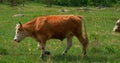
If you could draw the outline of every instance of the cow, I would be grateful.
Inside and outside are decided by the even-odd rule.
[[[82,52],[83,57],[86,56],[86,51],[88,44],[88,39],[86,29],[86,27],[84,26],[85,27],[84,31],[85,29],[85,33],[83,37],[82,28],[82,22],[83,18],[82,16],[74,15],[50,15],[48,16],[41,16],[34,19],[24,24],[22,24],[19,22],[20,23],[16,25],[16,31],[15,31],[16,33],[14,39],[14,41],[19,42],[25,38],[26,37],[30,37],[34,38],[37,42],[38,44],[38,48],[41,49],[41,53],[40,57],[42,58],[46,55],[50,53],[49,51],[45,51],[45,49],[46,41],[50,39],[58,39],[62,41],[63,39],[67,38],[67,45],[64,51],[63,50],[63,55],[65,55],[68,51],[72,45],[72,40],[73,36],[76,36],[81,43],[83,47]],[[85,25],[85,23],[84,21],[84,25]]]
[[[118,20],[117,21],[113,29],[114,32],[120,32],[120,19]]]

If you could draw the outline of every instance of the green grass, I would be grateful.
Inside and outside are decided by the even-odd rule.
[[[119,63],[120,59],[120,33],[116,33],[112,31],[113,28],[116,21],[116,20],[120,18],[120,9],[113,8],[99,9],[91,7],[89,11],[76,11],[77,7],[67,7],[53,6],[52,8],[48,8],[44,6],[46,5],[32,3],[28,3],[25,6],[25,7],[20,6],[16,7],[10,7],[6,5],[2,4],[0,4],[0,45],[0,63]],[[58,40],[52,39],[47,41],[46,50],[48,50],[51,52],[51,56],[46,56],[46,58],[44,61],[40,59],[40,50],[37,50],[37,45],[36,41],[30,38],[28,38],[24,39],[21,43],[17,44],[13,43],[15,41],[13,41],[15,29],[15,27],[18,22],[19,21],[23,23],[25,23],[30,20],[38,16],[47,15],[69,15],[67,14],[81,15],[85,17],[85,22],[86,20],[88,34],[89,40],[89,45],[87,51],[87,56],[86,58],[82,58],[81,53],[82,47],[76,37],[73,38],[73,45],[66,56],[62,56],[62,53],[64,49],[66,46],[66,39],[62,42]],[[71,11],[67,12],[61,12],[57,11],[61,8],[65,9],[69,9]],[[17,14],[21,13],[19,14],[25,14],[25,16],[23,17],[13,17],[13,15]]]

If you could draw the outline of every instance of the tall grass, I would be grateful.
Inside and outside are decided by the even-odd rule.
[[[120,11],[119,11],[114,8],[96,9],[98,8],[90,8],[90,10],[86,11],[80,10],[78,11],[76,7],[65,7],[53,6],[52,8],[48,8],[41,4],[29,3],[26,4],[25,7],[20,6],[16,7],[10,7],[6,5],[0,4],[0,45],[0,63],[40,63],[119,63],[120,57],[120,33],[116,33],[112,31],[112,30],[117,19],[120,18]],[[69,51],[68,52],[66,56],[62,56],[62,53],[64,49],[66,46],[66,39],[63,41],[62,42],[58,40],[52,39],[47,41],[46,48],[47,51],[48,49],[51,53],[51,55],[50,56],[46,56],[46,58],[44,61],[40,59],[39,54],[40,56],[40,50],[37,50],[37,45],[36,41],[30,38],[28,38],[24,39],[21,43],[17,44],[14,43],[13,39],[14,37],[15,27],[18,22],[19,21],[23,23],[25,23],[34,18],[38,16],[47,15],[69,15],[67,14],[81,15],[85,17],[87,28],[89,40],[89,45],[87,51],[87,56],[86,58],[82,58],[81,54],[82,46],[76,37],[73,38],[73,45]],[[14,17],[12,16],[16,14],[25,14],[25,16],[23,17]],[[66,9],[71,10],[67,12],[63,12],[57,11],[61,9]]]

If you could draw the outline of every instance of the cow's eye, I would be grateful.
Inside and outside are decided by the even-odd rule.
[[[23,30],[21,29],[23,28],[18,28],[19,31]]]
[[[22,29],[17,29],[20,31]]]

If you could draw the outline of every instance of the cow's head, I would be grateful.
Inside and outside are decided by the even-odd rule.
[[[20,23],[16,25],[16,29],[15,34],[16,32],[14,39],[14,41],[19,42],[25,38],[26,36],[27,38],[28,33],[27,32],[23,27],[21,23],[19,22]]]
[[[116,23],[114,28],[113,29],[114,32],[120,32],[120,18]]]

